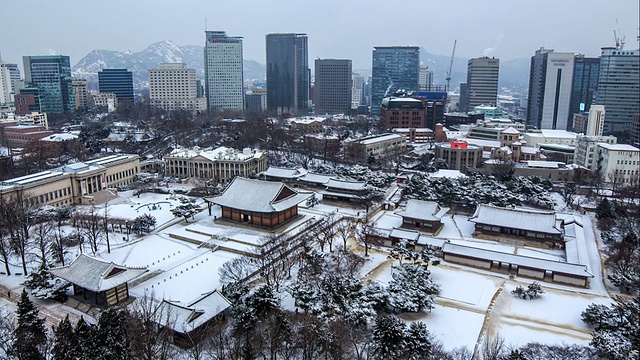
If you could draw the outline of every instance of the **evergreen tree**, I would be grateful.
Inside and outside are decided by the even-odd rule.
[[[74,332],[75,336],[77,340],[79,351],[79,360],[92,360],[98,358],[99,351],[98,345],[96,339],[96,327],[86,322],[82,316],[75,325]]]
[[[98,327],[96,335],[96,341],[99,346],[99,357],[96,359],[105,360],[126,360],[131,359],[129,348],[126,325],[127,315],[125,310],[114,308],[109,308],[102,312],[98,323]]]
[[[611,202],[606,198],[604,198],[597,206],[595,210],[596,218],[596,219],[600,220],[603,219],[614,218],[615,216]]]
[[[43,319],[39,317],[39,312],[37,308],[31,301],[28,296],[27,292],[23,289],[20,300],[17,304],[17,326],[14,332],[14,340],[12,350],[14,357],[20,360],[32,360],[45,359],[46,354],[47,334]]]
[[[408,360],[414,360],[429,359],[431,354],[432,346],[431,337],[426,325],[422,321],[412,323],[407,330],[405,336],[407,355]]]
[[[80,351],[78,339],[70,322],[68,314],[58,325],[54,330],[54,339],[55,343],[52,352],[53,360],[75,360],[80,358]]]
[[[394,316],[382,316],[377,318],[373,331],[374,350],[375,358],[378,359],[399,359],[406,350],[405,331],[406,325],[402,320]]]

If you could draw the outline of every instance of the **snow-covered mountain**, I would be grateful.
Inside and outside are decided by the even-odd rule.
[[[150,45],[143,50],[138,52],[124,51],[102,50],[97,49],[92,51],[83,58],[72,68],[74,75],[87,78],[91,81],[96,78],[98,71],[104,68],[127,68],[133,72],[134,82],[138,84],[145,83],[148,79],[148,69],[157,68],[159,63],[184,62],[188,67],[196,69],[196,75],[199,79],[204,77],[203,47],[198,45],[191,45],[179,46],[170,41],[164,40]],[[245,79],[262,79],[266,77],[265,66],[253,60],[244,60]]]

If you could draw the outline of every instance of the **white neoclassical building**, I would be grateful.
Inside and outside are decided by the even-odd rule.
[[[230,181],[237,176],[248,177],[253,173],[259,173],[266,170],[267,166],[266,161],[266,153],[255,149],[246,148],[241,151],[232,148],[220,147],[213,149],[200,149],[198,146],[191,149],[177,149],[173,151],[168,155],[164,157],[165,170],[165,174],[169,176],[190,177],[209,179],[219,182],[225,183]]]

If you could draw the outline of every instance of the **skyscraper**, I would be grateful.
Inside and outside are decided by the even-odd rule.
[[[158,69],[149,69],[149,79],[150,101],[154,105],[167,111],[171,111],[179,109],[187,110],[195,113],[199,111],[204,111],[206,107],[206,103],[204,98],[198,98],[197,93],[196,70],[187,68],[186,63],[160,63]]]
[[[422,91],[431,91],[431,88],[433,84],[433,71],[427,66],[420,66],[419,75],[419,90]]]
[[[355,109],[362,105],[364,105],[365,101],[364,99],[365,95],[365,80],[364,76],[356,73],[352,74],[352,94],[351,107]]]
[[[409,93],[418,91],[419,87],[419,74],[420,70],[419,47],[415,46],[401,46],[397,47],[374,47],[372,59],[372,84],[371,113],[379,116],[381,103],[384,97],[393,95],[393,93],[399,90],[403,90]]]
[[[128,102],[132,103],[134,102],[133,83],[133,77],[132,72],[126,69],[104,69],[98,72],[99,92],[104,93],[115,93],[118,103]]]
[[[306,34],[286,33],[266,34],[267,90],[267,110],[282,113],[290,113],[299,115],[308,113],[310,81],[310,72],[308,64],[308,39]]]
[[[551,49],[539,48],[531,58],[527,113],[527,124],[542,129],[551,129],[566,130],[568,125],[574,58],[574,53],[563,53],[555,52]]]
[[[606,109],[605,127],[604,132],[609,133],[630,130],[634,114],[640,113],[640,50],[626,50],[609,47],[602,48],[600,63],[600,70],[595,104],[604,105]]]
[[[497,106],[497,98],[499,67],[499,59],[485,57],[480,58],[473,58],[468,61],[467,84],[467,102],[466,109],[472,109],[477,106],[482,105]]]
[[[244,106],[243,75],[243,43],[241,37],[233,37],[227,36],[225,31],[205,31],[206,37],[204,53],[205,75],[205,90],[208,109],[226,109],[243,110]]]
[[[0,55],[0,104],[10,103],[13,102],[12,98],[12,94],[16,94],[15,81],[20,81],[20,72],[18,68],[17,64],[4,63]]]
[[[344,59],[315,59],[315,114],[335,114],[339,113],[348,114],[351,108],[352,94],[352,61]]]
[[[78,78],[72,78],[72,85],[74,93],[74,101],[76,110],[81,109],[87,109],[89,104],[88,99],[89,95],[88,94],[88,82],[86,79]]]
[[[39,98],[40,108],[41,112],[54,113],[62,113],[66,111],[72,111],[75,109],[72,82],[70,60],[69,56],[59,55],[52,55],[48,56],[23,56],[24,69],[25,73],[25,83],[37,88]]]
[[[600,58],[588,58],[583,55],[576,55],[574,61],[574,65],[571,96],[569,114],[569,119],[572,119],[574,114],[589,111],[593,102],[598,83]]]

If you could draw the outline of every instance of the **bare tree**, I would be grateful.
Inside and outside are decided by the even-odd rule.
[[[494,337],[485,337],[482,347],[480,351],[482,360],[498,360],[503,359],[506,354],[507,349],[504,338],[498,335]]]
[[[4,307],[0,307],[0,358],[5,359],[7,355],[11,351],[14,339],[15,322],[12,314],[10,314]]]
[[[164,360],[173,359],[176,354],[176,349],[171,343],[171,325],[173,321],[167,307],[163,306],[160,302],[155,299],[153,292],[149,293],[145,292],[144,296],[135,301],[131,310],[128,327],[128,332],[135,335],[128,340],[135,359],[154,360]]]
[[[235,258],[226,262],[219,268],[218,273],[219,274],[221,283],[226,284],[234,282],[241,282],[246,280],[256,269],[256,265],[254,261],[248,257],[244,256]]]
[[[324,252],[324,246],[327,245],[329,246],[329,251],[332,252],[333,250],[333,242],[334,238],[338,232],[337,227],[338,216],[336,212],[331,212],[325,216],[321,224],[320,236],[318,237],[318,241],[320,245],[321,251]]]
[[[363,244],[365,248],[365,256],[368,257],[368,253],[371,246],[380,245],[381,243],[380,235],[376,228],[374,227],[374,223],[371,221],[367,221],[359,227],[356,231],[359,242]]]
[[[101,216],[99,214],[96,210],[94,206],[92,206],[88,214],[77,215],[78,221],[82,230],[81,231],[82,235],[86,238],[89,243],[92,253],[95,254],[98,250],[98,246],[104,234],[104,228]]]
[[[354,230],[355,225],[353,220],[350,218],[344,218],[337,224],[336,229],[337,233],[343,241],[343,251],[347,251],[347,242]]]
[[[51,221],[47,219],[43,219],[34,226],[34,235],[33,233],[34,244],[37,249],[39,253],[38,256],[45,267],[47,266],[47,256],[51,247],[51,240],[56,236],[52,236],[54,233],[54,227]]]

